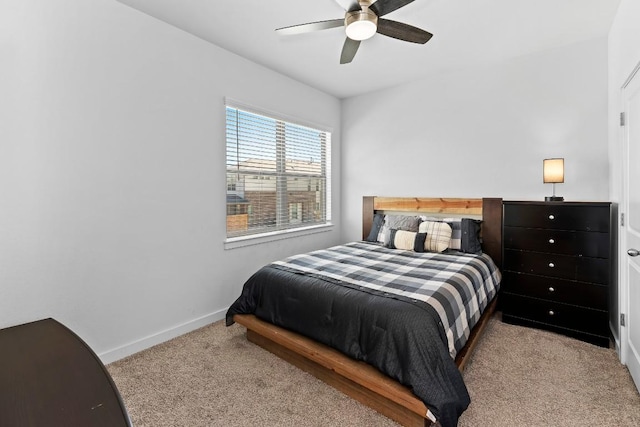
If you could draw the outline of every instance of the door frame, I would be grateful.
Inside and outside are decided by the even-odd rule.
[[[622,214],[626,216],[629,207],[628,192],[629,185],[628,180],[629,160],[627,155],[629,151],[627,136],[628,134],[628,129],[625,91],[634,79],[640,79],[640,63],[639,61],[620,88],[620,111],[625,114],[625,123],[620,125],[618,133],[620,144],[618,145],[621,170],[620,207],[618,214],[618,279],[618,315],[623,314],[627,317],[630,309],[629,280],[626,265],[626,252],[628,243],[626,233],[628,219],[620,220]],[[629,361],[627,357],[629,344],[629,330],[627,326],[622,326],[618,318],[618,341],[615,346],[622,364],[627,365]]]

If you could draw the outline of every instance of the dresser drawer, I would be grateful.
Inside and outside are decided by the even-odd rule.
[[[601,258],[609,258],[610,254],[609,237],[609,233],[577,231],[571,231],[547,229],[526,228],[505,226],[503,236],[505,248],[509,249],[528,250],[533,251]]]
[[[574,280],[592,283],[609,284],[609,260],[607,259],[580,257],[564,255],[504,249],[503,270]]]
[[[509,315],[564,328],[571,329],[597,335],[604,336],[608,336],[608,313],[605,311],[601,311],[554,302],[504,293],[501,297],[506,304],[503,313]]]
[[[610,216],[610,207],[606,204],[585,206],[556,203],[544,204],[532,204],[504,203],[504,225],[508,226],[551,229],[609,232]]]
[[[501,287],[503,292],[536,298],[549,300],[601,310],[608,310],[608,290],[607,286],[561,279],[524,274],[505,271],[503,274],[503,278]]]

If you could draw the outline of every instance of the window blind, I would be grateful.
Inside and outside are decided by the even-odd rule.
[[[234,237],[265,233],[324,224],[330,221],[329,183],[330,171],[330,132],[231,106],[226,104],[227,237]]]

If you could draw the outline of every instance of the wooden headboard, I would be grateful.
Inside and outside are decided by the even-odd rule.
[[[483,251],[490,255],[500,269],[502,265],[502,198],[476,198],[472,199],[454,198],[408,198],[363,196],[363,239],[367,238],[372,226],[374,214],[378,212],[397,212],[419,214],[431,214],[461,217],[482,218],[482,226],[481,230]]]

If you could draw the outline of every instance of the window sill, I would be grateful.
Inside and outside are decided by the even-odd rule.
[[[281,230],[272,232],[240,237],[228,238],[224,241],[224,249],[227,250],[267,243],[280,240],[293,238],[331,231],[334,228],[332,223],[325,224],[287,230]]]

